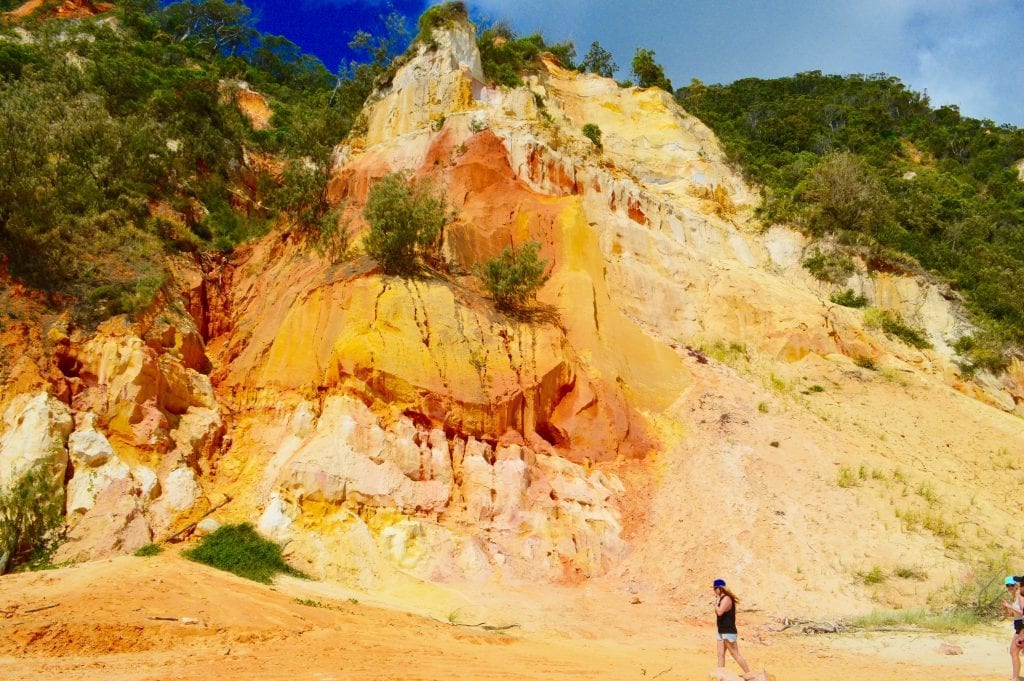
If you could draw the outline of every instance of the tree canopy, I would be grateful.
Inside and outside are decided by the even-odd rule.
[[[671,93],[673,92],[671,81],[666,77],[662,66],[654,60],[655,54],[653,50],[637,47],[632,60],[632,73],[638,86],[643,88],[658,87]]]
[[[603,77],[612,78],[618,69],[617,65],[614,61],[611,53],[603,48],[597,41],[594,41],[586,54],[580,64],[580,70],[584,72],[594,73]]]

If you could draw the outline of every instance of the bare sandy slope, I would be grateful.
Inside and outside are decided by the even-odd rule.
[[[234,679],[546,679],[705,679],[714,661],[711,625],[674,616],[662,608],[615,599],[594,590],[506,591],[501,600],[475,601],[461,593],[468,606],[437,616],[452,605],[437,597],[410,604],[417,613],[347,597],[334,585],[290,579],[266,587],[166,554],[156,558],[126,557],[47,572],[0,577],[0,677],[7,679]],[[772,634],[768,623],[749,616],[741,624],[746,633],[742,644],[752,664],[766,666],[777,679],[808,680],[827,676],[868,681],[896,678],[990,679],[1005,666],[1001,631],[952,639],[964,647],[964,656],[946,657],[935,652],[941,638],[934,635],[893,634],[832,637]],[[491,631],[480,624],[516,627]]]

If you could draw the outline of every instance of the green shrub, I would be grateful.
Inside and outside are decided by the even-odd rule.
[[[970,336],[964,336],[957,340],[953,347],[959,353],[967,360],[958,364],[965,375],[972,376],[979,369],[988,371],[997,374],[1005,370],[1009,364],[1008,351],[1012,346],[1009,334],[993,324]]]
[[[163,552],[164,548],[160,545],[155,543],[150,543],[141,547],[134,552],[134,555],[138,557],[150,557],[158,555]]]
[[[448,217],[445,201],[422,182],[414,182],[401,173],[389,173],[371,186],[363,215],[371,228],[362,243],[366,253],[375,259],[386,274],[409,275],[418,271],[420,258],[432,250]]]
[[[843,306],[853,308],[862,308],[867,305],[868,300],[865,296],[856,294],[852,289],[848,288],[840,293],[835,293],[830,296],[830,300],[834,303]]]
[[[270,583],[274,575],[280,573],[302,576],[302,573],[288,565],[281,556],[281,550],[278,545],[259,536],[251,524],[245,523],[234,525],[225,525],[203,538],[202,544],[183,553],[187,558],[261,583]]]
[[[478,269],[478,274],[499,309],[508,311],[521,307],[531,296],[532,298],[547,279],[545,272],[547,261],[538,258],[540,246],[538,242],[531,241],[523,245],[518,251],[511,248],[505,248],[499,256],[491,259]]]
[[[807,257],[802,264],[817,280],[833,283],[840,283],[845,281],[856,272],[856,265],[851,257],[839,251],[824,252],[819,250]]]
[[[591,123],[587,123],[582,128],[583,135],[589,139],[594,145],[599,150],[603,149],[602,138],[602,133],[599,127],[595,124]]]
[[[1011,564],[1008,555],[993,554],[982,558],[948,588],[952,610],[959,613],[988,618],[997,617],[1002,614],[1001,603],[1005,597],[1004,576],[1011,573]]]
[[[55,550],[58,539],[57,532],[63,521],[64,491],[60,478],[49,466],[37,464],[14,482],[9,489],[0,493],[0,574],[46,558]]]

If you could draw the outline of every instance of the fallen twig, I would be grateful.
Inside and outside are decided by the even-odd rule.
[[[57,607],[61,604],[57,603],[56,604],[52,604],[31,609],[23,611],[23,614],[32,613],[41,611]]]
[[[520,627],[521,625],[517,624],[501,625],[489,625],[483,622],[474,624],[464,623],[449,621],[446,622],[433,617],[434,621],[452,626],[468,627],[473,628],[479,628],[488,631],[502,631]]]
[[[672,670],[671,666],[670,668],[666,669],[661,672],[660,672],[652,677],[651,676],[652,680],[657,678],[671,671]]]

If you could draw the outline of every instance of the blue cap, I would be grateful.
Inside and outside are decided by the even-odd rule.
[[[1013,576],[1007,576],[1004,581],[1005,586],[1013,586],[1017,584],[1017,583]]]
[[[715,579],[713,583],[713,587],[717,588],[720,587],[724,587],[727,585],[726,584],[725,580],[721,579]]]

